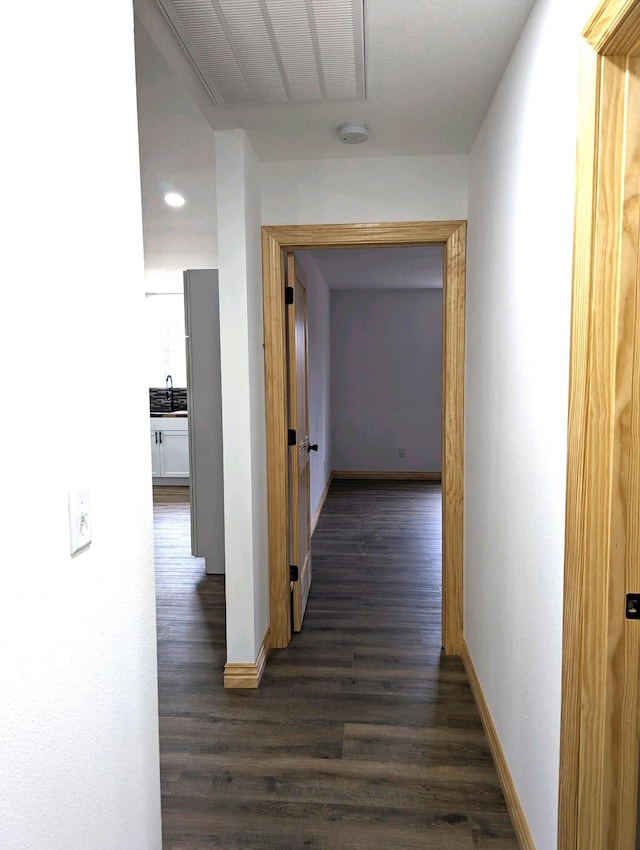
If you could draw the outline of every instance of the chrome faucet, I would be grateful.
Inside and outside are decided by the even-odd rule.
[[[173,399],[173,381],[172,377],[169,373],[165,378],[166,398],[170,400],[170,410],[173,411],[174,404]]]

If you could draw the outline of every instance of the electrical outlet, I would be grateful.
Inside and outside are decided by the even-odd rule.
[[[405,458],[405,449],[403,448],[399,448],[398,451],[398,457],[401,458]]]
[[[90,494],[89,489],[77,489],[69,492],[70,553],[75,554],[87,548],[92,541]]]

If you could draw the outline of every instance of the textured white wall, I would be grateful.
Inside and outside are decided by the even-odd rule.
[[[223,420],[225,543],[227,627],[227,656],[229,661],[247,663],[254,662],[269,623],[265,412],[259,183],[255,156],[242,130],[214,134],[217,178],[222,394]]]
[[[465,429],[465,635],[538,850],[556,848],[561,668],[563,567],[570,308],[579,34],[594,1],[568,4],[558,0],[539,0],[534,9],[473,148],[470,165],[468,252]]]
[[[148,436],[148,395],[140,346],[144,293],[132,9],[126,2],[99,6],[71,0],[62,6],[16,4],[5,11],[6,32],[29,32],[29,61],[19,41],[9,39],[2,54],[3,74],[12,80],[3,97],[14,131],[4,135],[3,189],[11,203],[4,221],[1,354],[3,364],[14,364],[17,379],[7,387],[3,461],[2,564],[0,571],[0,786],[0,843],[4,850],[161,850],[151,482]],[[91,492],[93,544],[73,559],[69,552],[68,490],[85,481]],[[34,98],[44,83],[55,96]]]
[[[346,290],[331,292],[331,405],[332,461],[334,470],[365,471],[441,471],[441,389],[442,289],[418,290]],[[399,457],[399,448],[404,449],[404,458]]]
[[[260,164],[263,190],[262,201],[262,224],[342,223],[359,222],[467,219],[467,201],[468,158],[464,156],[416,156],[412,157],[371,157],[310,161],[269,162]]]
[[[308,374],[309,430],[310,442],[318,444],[318,452],[310,454],[311,469],[310,494],[310,510],[313,517],[331,471],[330,410],[330,293],[327,285],[308,251],[300,251],[295,253],[306,274],[307,285],[308,335]]]

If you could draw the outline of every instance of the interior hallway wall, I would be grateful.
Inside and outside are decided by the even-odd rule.
[[[254,663],[269,625],[265,383],[264,370],[260,204],[260,187],[257,158],[243,131],[215,133],[219,263],[220,331],[223,438],[227,654],[228,662]]]
[[[467,158],[463,156],[361,158],[318,161],[259,163],[241,130],[215,133],[220,288],[224,463],[225,467],[225,537],[227,581],[227,649],[229,662],[253,663],[269,621],[266,471],[266,431],[264,411],[264,385],[260,224],[290,224],[365,221],[449,220],[467,218]]]
[[[400,289],[394,290],[336,290],[331,293],[331,422],[334,469],[342,471],[441,471],[442,289]]]
[[[3,364],[12,364],[17,374],[5,418],[0,596],[0,786],[0,843],[4,850],[161,850],[161,839],[151,480],[148,423],[148,389],[139,342],[145,304],[132,10],[131,3],[88,4],[82,0],[59,3],[15,4],[5,9],[5,33],[30,33],[28,62],[22,40],[11,37],[3,45],[4,104],[14,129],[3,136],[3,190],[11,200],[4,226],[0,350]],[[83,553],[70,556],[68,493],[79,485],[90,488],[92,543]],[[37,97],[44,83],[51,96]]]
[[[299,162],[258,163],[245,135],[240,130],[215,134],[221,313],[221,341],[225,460],[225,522],[227,586],[227,647],[229,661],[252,663],[269,620],[266,473],[266,435],[264,397],[260,224],[403,220],[466,219],[467,157],[459,156],[379,158]]]
[[[368,222],[448,220],[467,219],[467,194],[468,160],[467,156],[451,155],[447,156],[382,157],[352,157],[311,161],[266,162],[260,164],[262,184],[262,223],[271,225],[282,224],[314,224]]]
[[[464,625],[465,637],[538,850],[556,848],[559,747],[567,416],[579,34],[593,6],[593,0],[567,4],[561,0],[538,0],[473,147],[470,168],[466,323]]]

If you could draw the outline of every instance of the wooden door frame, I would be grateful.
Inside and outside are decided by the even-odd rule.
[[[637,632],[640,622],[624,621],[624,593],[638,588],[624,588],[624,552],[619,552],[615,536],[621,523],[634,522],[632,507],[637,511],[640,497],[637,474],[630,470],[625,451],[634,440],[636,454],[640,449],[629,419],[634,356],[631,337],[637,326],[637,281],[622,258],[638,232],[638,198],[625,195],[625,179],[637,181],[638,158],[631,164],[624,140],[628,125],[637,136],[638,124],[626,110],[625,71],[629,56],[640,54],[640,0],[601,0],[583,33],[580,82],[569,409],[562,696],[558,850],[632,850],[637,793],[639,730]]]
[[[271,647],[287,647],[290,631],[288,536],[287,526],[288,506],[286,439],[287,417],[284,284],[284,255],[287,250],[351,247],[410,246],[432,244],[443,245],[442,441],[442,495],[443,499],[442,562],[442,644],[446,654],[460,654],[463,641],[463,467],[464,433],[463,426],[466,242],[466,221],[431,221],[422,222],[316,225],[266,226],[262,229],[267,445],[269,568]]]

